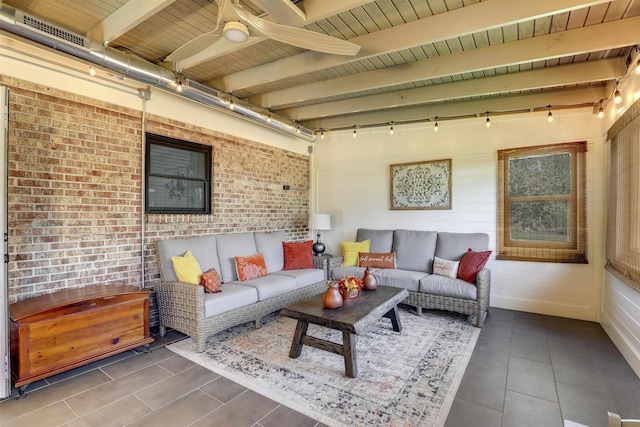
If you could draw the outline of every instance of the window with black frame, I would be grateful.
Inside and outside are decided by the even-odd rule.
[[[211,169],[212,147],[153,134],[146,134],[146,153],[145,188],[146,192],[145,207],[145,213],[178,213],[207,214],[211,213]]]

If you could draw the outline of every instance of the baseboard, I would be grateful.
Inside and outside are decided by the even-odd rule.
[[[605,313],[603,313],[602,327],[634,371],[639,378],[640,376],[640,349],[636,340],[631,341],[627,338],[628,334],[620,323],[613,319]]]
[[[574,306],[549,302],[544,302],[518,299],[501,296],[492,295],[490,301],[490,307],[494,307],[506,309],[533,313],[582,320],[598,322],[600,319],[600,311],[591,308]]]

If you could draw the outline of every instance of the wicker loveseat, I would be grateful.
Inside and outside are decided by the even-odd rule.
[[[323,270],[312,268],[306,269],[284,270],[284,258],[283,241],[288,240],[285,231],[272,232],[252,232],[210,235],[181,239],[160,240],[156,243],[157,253],[161,274],[161,281],[155,285],[158,303],[160,322],[160,334],[164,335],[167,327],[175,329],[193,338],[198,352],[204,351],[207,338],[234,325],[254,321],[259,328],[262,317],[292,303],[326,291],[326,282]],[[204,271],[215,268],[222,280],[221,292],[206,293],[201,285],[178,281],[172,262],[172,256],[182,256],[190,250]],[[263,254],[268,275],[240,282],[237,276],[234,257],[258,254]]]
[[[475,280],[471,283],[455,278],[444,277],[433,273],[434,257],[452,261],[460,261],[468,250],[483,252],[488,250],[489,236],[484,233],[456,233],[410,230],[383,230],[357,229],[356,242],[370,241],[370,253],[395,253],[396,268],[371,268],[379,285],[406,288],[410,295],[404,300],[405,304],[415,307],[420,315],[423,308],[446,310],[474,316],[474,324],[481,328],[489,306],[490,290],[490,269],[482,268],[475,276]],[[329,275],[333,279],[339,279],[348,276],[363,277],[365,268],[356,266],[341,266],[332,268]]]

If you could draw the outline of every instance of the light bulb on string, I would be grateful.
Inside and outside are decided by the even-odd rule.
[[[267,118],[267,122],[270,123],[271,123],[272,120],[270,108],[268,111]]]
[[[324,132],[321,128],[320,135],[321,139],[324,139],[325,135],[324,137]]]
[[[614,95],[614,102],[615,104],[619,104],[623,101],[622,100],[621,94],[618,88],[618,86],[616,83],[616,89]]]
[[[551,107],[549,104],[548,109],[548,113],[547,118],[548,122],[552,122],[553,120],[553,115],[551,111]]]
[[[96,75],[96,69],[93,67],[89,67],[89,75],[93,77],[94,76]]]
[[[601,99],[599,109],[597,115],[600,119],[604,117],[604,114],[603,103]]]
[[[491,122],[489,116],[489,112],[487,112],[486,115],[487,119],[486,117],[486,126],[488,129],[491,125]]]
[[[353,129],[353,138],[356,138],[357,136],[356,126],[354,124]]]
[[[233,99],[233,95],[230,95],[229,104],[229,108],[230,110],[234,110],[235,107]]]
[[[435,119],[434,132],[438,132],[438,123],[437,119],[438,119],[436,115]]]
[[[394,131],[394,129],[393,122],[390,122],[390,127],[389,134],[392,135],[393,135]]]

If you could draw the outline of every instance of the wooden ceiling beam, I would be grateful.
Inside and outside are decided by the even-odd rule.
[[[255,86],[290,77],[345,64],[358,60],[400,50],[416,47],[525,21],[608,2],[608,0],[587,1],[583,0],[548,0],[521,2],[510,0],[489,0],[460,8],[348,40],[362,47],[357,55],[350,57],[323,54],[315,52],[307,52],[260,66],[231,74],[208,82],[211,86],[229,92]]]
[[[618,79],[624,76],[626,71],[625,57],[617,57],[608,59],[565,65],[507,74],[434,85],[388,93],[365,96],[353,99],[329,102],[277,111],[279,115],[295,120],[303,121],[309,119],[393,108],[408,107],[423,104],[442,102],[448,100],[492,95],[576,85]]]
[[[638,34],[637,30],[640,26],[640,16],[629,18],[521,40],[464,51],[395,66],[360,73],[258,95],[250,98],[251,102],[273,108],[280,106],[396,85],[502,67],[600,51],[638,44]]]
[[[101,43],[113,41],[151,16],[173,3],[176,0],[147,0],[143,1],[137,0],[130,0],[96,25],[86,34],[90,39]]]
[[[484,114],[488,111],[495,115],[543,108],[549,105],[568,106],[591,105],[607,96],[607,89],[605,84],[569,88],[560,90],[538,92],[525,94],[477,99],[452,103],[442,103],[419,106],[407,109],[371,112],[367,113],[317,119],[301,122],[305,127],[318,130],[349,129],[355,125],[361,127],[384,125],[393,122],[400,126],[404,122],[429,121],[437,117],[441,124],[448,119],[458,118],[475,115],[482,115],[484,120]]]

